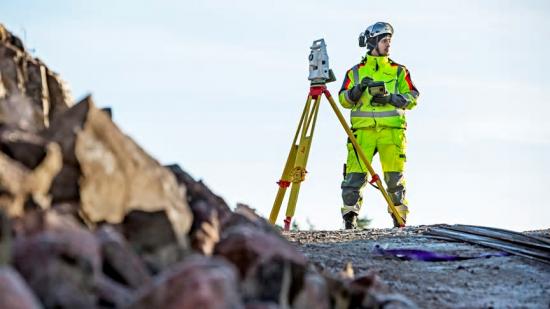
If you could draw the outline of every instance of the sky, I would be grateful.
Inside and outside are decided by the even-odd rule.
[[[99,107],[111,106],[116,124],[162,164],[177,163],[197,180],[201,179],[233,208],[238,202],[248,204],[267,218],[272,207],[279,179],[309,90],[307,57],[312,40],[324,38],[337,81],[328,85],[329,91],[336,97],[346,70],[360,61],[366,51],[357,45],[358,34],[375,21],[388,21],[396,29],[389,57],[408,68],[420,94],[417,108],[408,112],[406,180],[410,212],[408,225],[422,225],[439,223],[484,225],[521,231],[550,227],[550,203],[546,191],[550,182],[550,100],[547,95],[550,47],[550,1],[330,1],[326,0],[168,1],[72,1],[5,0],[0,3],[0,22],[21,38],[28,49],[67,81],[76,101],[90,92]],[[346,135],[325,99],[321,106],[307,168],[307,177],[301,188],[295,218],[302,228],[338,229],[343,227],[340,215],[342,170],[346,157]],[[372,227],[392,227],[383,196],[372,188],[366,188],[361,215],[372,219]],[[280,225],[284,215],[285,203],[277,220]],[[380,165],[375,157],[374,168],[381,173]],[[347,118],[350,111],[341,109]]]

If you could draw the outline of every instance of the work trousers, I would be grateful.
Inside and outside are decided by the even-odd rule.
[[[406,144],[405,129],[397,128],[367,128],[354,130],[354,135],[370,164],[374,155],[378,153],[384,175],[384,180],[387,186],[387,191],[394,204],[398,208],[401,215],[405,217],[408,212],[407,203],[405,196],[405,180],[403,175],[406,159]],[[349,138],[347,145],[348,152],[345,177],[341,185],[342,191],[343,206],[341,209],[343,215],[353,211],[358,215],[362,205],[362,189],[367,182],[368,172],[364,164],[360,159]]]

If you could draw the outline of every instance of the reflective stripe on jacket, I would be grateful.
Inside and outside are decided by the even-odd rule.
[[[405,110],[414,108],[416,104],[419,93],[412,81],[408,70],[403,66],[394,62],[386,56],[373,56],[367,54],[363,61],[359,64],[347,71],[342,87],[339,93],[339,100],[341,105],[345,108],[351,109],[351,121],[352,127],[358,129],[378,126],[383,127],[406,128]],[[365,77],[369,77],[376,81],[384,81],[387,92],[403,95],[407,100],[407,104],[402,108],[397,108],[389,104],[381,106],[372,106],[371,103],[372,96],[366,90],[362,95],[358,102],[353,102],[349,97],[349,91]]]

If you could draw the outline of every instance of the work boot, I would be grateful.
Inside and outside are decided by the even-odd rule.
[[[391,215],[393,222],[393,226],[397,228],[401,227],[405,227],[404,226],[400,226],[396,218],[392,213]],[[406,218],[403,218],[404,223],[406,224]]]
[[[403,220],[404,224],[403,226],[400,226],[397,220],[391,211],[389,207],[388,208],[388,212],[391,216],[393,221],[393,226],[396,227],[404,227],[406,223],[406,220],[408,212],[408,208],[406,205],[398,204],[396,205],[394,205],[394,206],[397,211],[397,212]]]
[[[345,229],[356,229],[357,227],[357,219],[358,215],[354,212],[350,212],[346,214],[343,217],[345,225]]]

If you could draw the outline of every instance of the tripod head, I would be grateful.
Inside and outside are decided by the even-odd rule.
[[[311,51],[309,57],[309,75],[308,80],[310,80],[312,85],[316,85],[325,84],[336,80],[335,75],[329,67],[328,52],[327,54],[326,45],[324,39],[320,39],[313,41],[311,48],[310,46]]]

